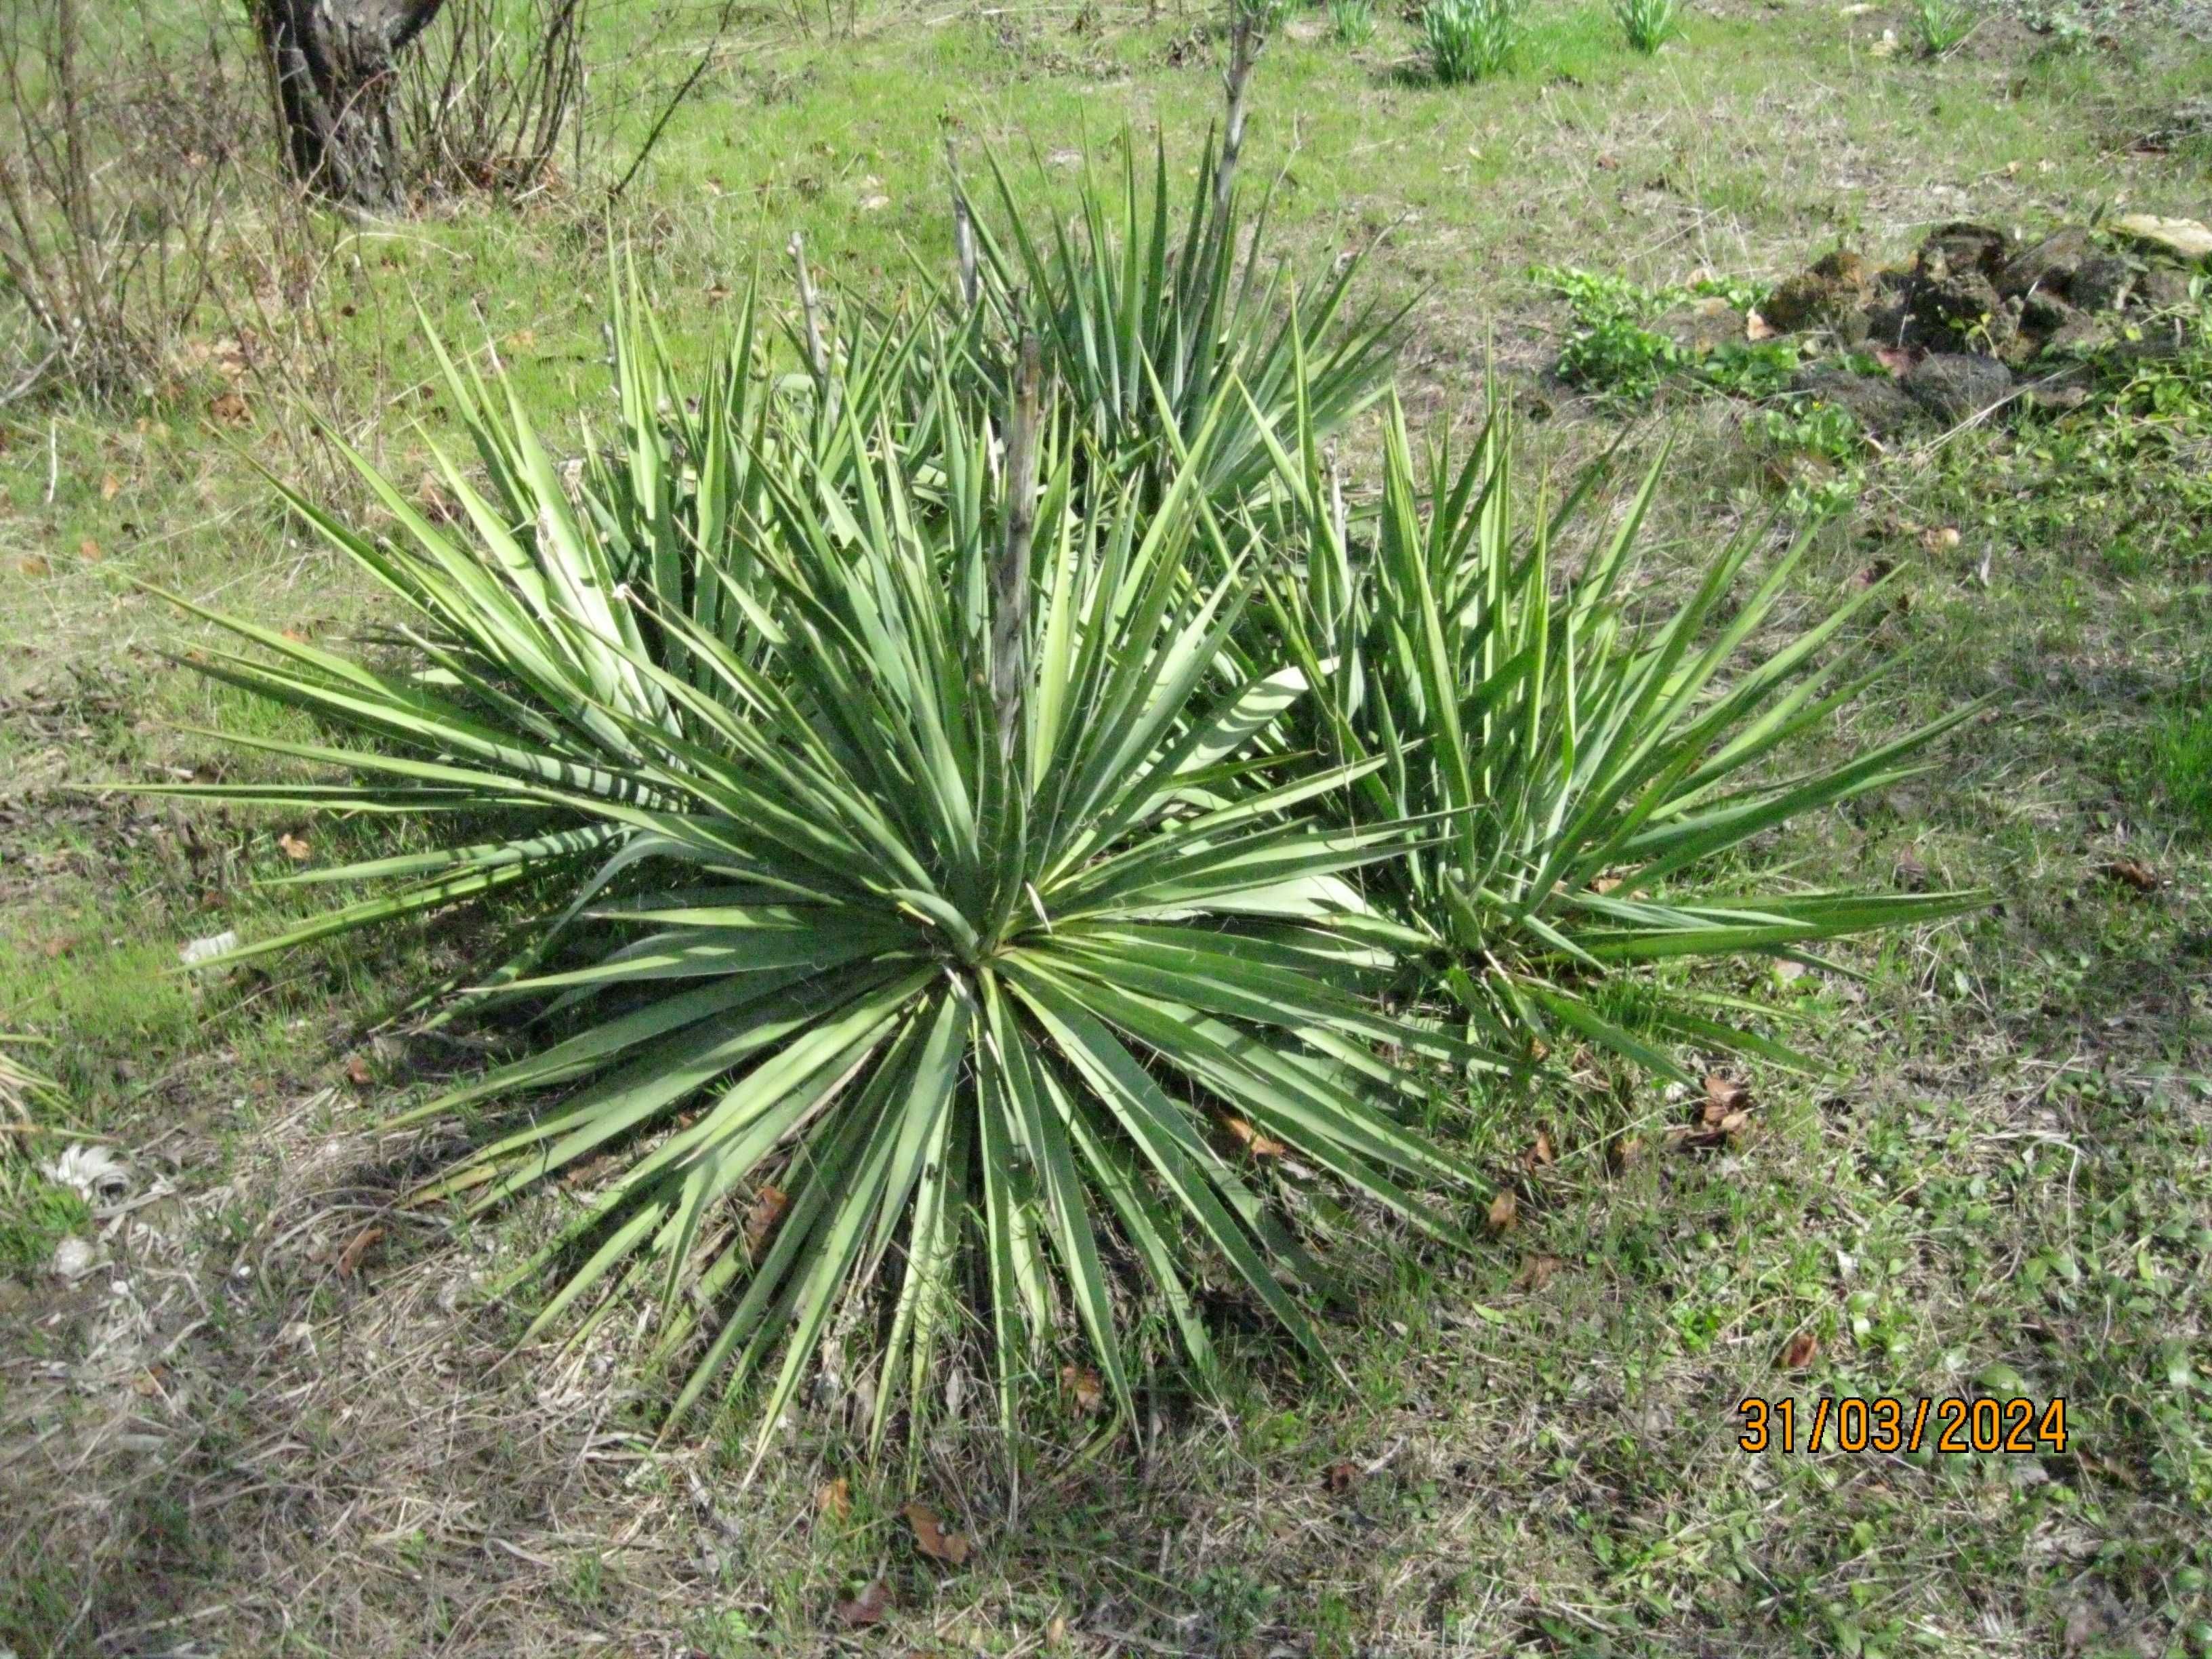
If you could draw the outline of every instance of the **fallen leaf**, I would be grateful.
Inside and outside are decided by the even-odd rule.
[[[1556,1162],[1554,1151],[1547,1132],[1540,1128],[1536,1133],[1532,1144],[1522,1158],[1523,1167],[1532,1172],[1539,1168],[1550,1166]]]
[[[88,563],[96,563],[103,559],[104,554],[97,541],[90,538],[86,538],[82,541],[78,550],[81,560]]]
[[[1494,1233],[1504,1233],[1517,1224],[1517,1198],[1510,1189],[1502,1189],[1494,1196],[1488,1207],[1486,1218],[1488,1225]]]
[[[1222,1126],[1231,1137],[1255,1158],[1281,1158],[1289,1151],[1285,1143],[1267,1135],[1241,1117],[1229,1115],[1223,1118]]]
[[[789,1197],[782,1189],[771,1183],[761,1187],[748,1212],[744,1229],[744,1238],[749,1255],[756,1255],[789,1206]]]
[[[909,1503],[902,1512],[914,1532],[917,1547],[927,1556],[956,1568],[963,1565],[971,1551],[970,1541],[964,1534],[945,1531],[934,1511],[918,1503]]]
[[[2163,884],[2163,878],[2154,868],[2138,860],[2122,859],[2112,860],[2102,867],[2105,874],[2140,893],[2155,892]]]
[[[1060,1379],[1062,1390],[1078,1413],[1088,1416],[1098,1411],[1103,1402],[1103,1382],[1097,1373],[1086,1368],[1067,1364],[1060,1368]]]
[[[1349,1492],[1358,1485],[1361,1471],[1358,1465],[1350,1461],[1339,1461],[1328,1466],[1323,1474],[1323,1485],[1326,1491],[1334,1495],[1342,1495]]]
[[[122,487],[121,480],[114,472],[109,472],[104,476],[100,488],[100,495],[103,501],[111,501],[118,494]]]
[[[313,855],[312,848],[306,839],[286,831],[277,837],[277,845],[288,858],[296,863],[307,861]]]
[[[1960,532],[1954,526],[1932,527],[1923,532],[1920,538],[1923,550],[1931,556],[1956,548],[1960,543]]]
[[[371,1224],[358,1231],[341,1250],[335,1267],[340,1279],[350,1279],[356,1275],[364,1257],[386,1237],[382,1225]]]
[[[1747,314],[1746,336],[1749,341],[1759,342],[1777,337],[1780,331],[1771,324],[1755,309]]]
[[[865,1627],[878,1624],[886,1616],[890,1607],[890,1596],[887,1586],[880,1577],[870,1582],[855,1597],[835,1602],[832,1614],[839,1623],[848,1627]]]
[[[850,1513],[849,1480],[844,1476],[820,1485],[815,1494],[814,1504],[817,1513],[832,1521],[843,1521]]]
[[[1553,1255],[1538,1254],[1524,1259],[1516,1279],[1516,1289],[1532,1292],[1542,1290],[1564,1264],[1561,1259]]]
[[[251,418],[250,408],[245,398],[236,392],[227,392],[210,400],[208,411],[210,418],[221,425],[237,427],[247,424]]]
[[[363,1088],[370,1086],[373,1081],[373,1073],[364,1056],[356,1053],[349,1058],[345,1068],[347,1077],[355,1086]]]
[[[1624,878],[1615,875],[1600,875],[1589,883],[1590,890],[1600,895],[1610,894],[1622,886]]]
[[[1595,159],[1595,166],[1601,170],[1617,170],[1620,165],[1618,158],[1610,153],[1601,153]]]
[[[1704,1080],[1705,1096],[1702,1109],[1702,1120],[1707,1126],[1721,1126],[1729,1116],[1741,1115],[1753,1103],[1747,1085],[1717,1072],[1707,1075]]]
[[[1808,1367],[1817,1355],[1819,1347],[1817,1338],[1811,1332],[1801,1331],[1790,1338],[1780,1357],[1780,1363],[1785,1370],[1802,1370]]]

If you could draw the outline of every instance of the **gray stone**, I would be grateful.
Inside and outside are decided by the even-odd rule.
[[[2087,312],[2117,311],[2124,302],[2135,278],[2135,269],[2126,259],[2110,254],[2100,254],[2086,260],[2077,268],[2069,283],[2067,296],[2078,308]]]
[[[2097,251],[2090,233],[2085,227],[2066,226],[2011,257],[2004,264],[1996,282],[1997,292],[2007,297],[2053,290],[2063,291],[2075,270]]]
[[[1887,438],[1924,421],[1923,410],[1890,377],[1858,374],[1838,364],[1830,362],[1812,365],[1800,371],[1792,382],[1793,389],[1847,410],[1872,437]]]
[[[1957,353],[1934,353],[1921,360],[1908,374],[1904,383],[1906,393],[1924,409],[1945,422],[1955,423],[1975,416],[2006,400],[2014,388],[2012,371],[1994,358]]]
[[[2197,220],[2163,217],[2148,214],[2121,216],[2111,222],[2111,230],[2140,243],[2175,254],[2192,263],[2212,258],[2212,228]]]
[[[1936,283],[1948,276],[1974,271],[1992,278],[2003,268],[2012,251],[2011,240],[2003,231],[1967,222],[1954,222],[1938,228],[1923,241],[1917,256],[1917,268],[1923,276]]]
[[[1692,355],[1704,356],[1724,344],[1743,342],[1747,337],[1747,319],[1746,314],[1717,296],[1693,301],[1669,310],[1655,321],[1652,328]]]
[[[2136,298],[2143,307],[2154,310],[2171,309],[2188,305],[2191,300],[2191,278],[2189,273],[2167,266],[2154,266],[2142,275],[2136,285]]]

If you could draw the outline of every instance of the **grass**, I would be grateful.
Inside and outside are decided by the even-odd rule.
[[[1949,771],[1790,837],[1808,876],[1998,888],[2002,908],[1773,985],[1838,1079],[1747,1073],[1756,1106],[1733,1142],[1701,1131],[1698,1101],[1603,1075],[1529,1103],[1525,1136],[1467,1147],[1517,1199],[1485,1255],[1455,1264],[1401,1238],[1376,1249],[1376,1320],[1331,1334],[1347,1378],[1278,1365],[1219,1402],[1160,1389],[1141,1451],[1021,1443],[1012,1484],[977,1381],[911,1478],[865,1476],[834,1413],[809,1412],[742,1493],[749,1424],[720,1425],[699,1449],[655,1448],[621,1368],[587,1351],[571,1371],[490,1368],[528,1316],[476,1297],[562,1214],[559,1195],[453,1237],[388,1201],[403,1175],[440,1150],[374,1126],[480,1062],[456,1036],[360,1036],[391,988],[452,959],[439,927],[207,988],[168,975],[178,943],[264,917],[283,831],[334,853],[360,830],[86,799],[57,786],[213,760],[187,730],[244,714],[157,656],[198,641],[124,580],[137,575],[321,638],[354,629],[374,606],[269,505],[247,459],[291,465],[298,426],[281,385],[250,384],[251,423],[210,430],[218,361],[137,411],[13,407],[0,420],[0,1028],[50,1037],[40,1158],[86,1134],[112,1136],[146,1204],[91,1226],[104,1269],[70,1289],[20,1271],[1,1277],[0,1640],[22,1652],[565,1653],[609,1641],[736,1656],[852,1644],[947,1652],[1680,1653],[2015,1655],[2205,1652],[2212,1401],[2202,1370],[2212,1213],[2202,641],[2209,623],[2197,371],[2178,370],[2092,419],[1984,428],[1876,457],[1797,572],[1786,609],[1803,618],[1880,566],[1906,571],[1868,642],[1897,667],[1848,737],[1873,740],[1996,692]],[[1504,75],[1448,90],[1414,73],[1419,32],[1386,15],[1358,58],[1286,31],[1261,60],[1248,156],[1254,177],[1284,166],[1280,229],[1310,259],[1366,246],[1377,297],[1412,302],[1417,418],[1471,426],[1493,359],[1559,472],[1622,433],[1613,415],[1540,378],[1575,324],[1528,269],[1576,264],[1659,292],[1710,273],[1764,283],[1842,239],[1899,258],[1927,222],[1959,216],[2033,227],[2097,208],[2200,214],[2202,150],[2128,149],[2206,82],[2208,49],[2148,15],[2075,52],[1996,27],[1924,64],[1869,57],[1892,16],[1727,4],[1693,10],[1656,69],[1627,48],[1607,6],[1537,6]],[[948,264],[940,137],[1042,155],[1048,198],[1099,97],[1167,124],[1174,166],[1193,166],[1219,77],[1192,20],[1121,7],[1079,35],[1054,15],[867,14],[850,41],[749,22],[614,223],[667,306],[678,349],[716,334],[748,270],[798,228],[830,280],[882,297]],[[408,306],[458,339],[495,339],[537,408],[599,386],[601,213],[583,198],[337,234],[344,338],[386,465],[411,479],[425,457],[392,405],[438,423]],[[2065,1455],[1926,1460],[1742,1454],[1731,1408],[1746,1393],[1954,1392],[1999,1365],[2072,1407]],[[1780,504],[1740,402],[1694,392],[1660,400],[1679,458],[1652,532],[1691,553]],[[919,1500],[975,1545],[963,1566],[921,1555],[904,1506]],[[881,1577],[882,1623],[842,1617]],[[1231,1324],[1231,1358],[1267,1351]]]

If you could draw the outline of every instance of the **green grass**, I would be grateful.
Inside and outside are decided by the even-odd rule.
[[[1787,610],[1808,618],[1878,566],[1907,569],[1869,642],[1895,669],[1845,737],[1871,741],[1993,694],[1949,770],[1779,843],[1810,879],[1992,885],[2002,907],[1760,990],[1798,1011],[1791,1040],[1838,1061],[1833,1080],[1751,1074],[1757,1109],[1736,1143],[1687,1145],[1698,1103],[1589,1071],[1527,1109],[1544,1133],[1465,1149],[1517,1194],[1513,1225],[1463,1263],[1387,1235],[1360,1258],[1376,1316],[1329,1334],[1348,1376],[1268,1363],[1261,1334],[1224,1328],[1224,1354],[1253,1378],[1219,1403],[1162,1389],[1144,1452],[1019,1444],[1014,1484],[976,1383],[912,1480],[863,1474],[832,1399],[802,1414],[755,1488],[736,1490],[752,1425],[732,1419],[696,1455],[654,1449],[610,1354],[557,1378],[493,1364],[527,1316],[474,1298],[564,1214],[561,1195],[451,1237],[384,1200],[435,1147],[367,1131],[481,1063],[451,1036],[358,1041],[354,1023],[452,954],[438,929],[203,990],[167,974],[179,942],[264,915],[281,823],[98,805],[56,787],[213,759],[188,727],[238,715],[156,654],[198,642],[131,576],[326,638],[377,608],[270,507],[248,460],[292,470],[304,429],[287,374],[249,381],[250,425],[210,431],[221,370],[189,365],[146,407],[12,406],[1,414],[0,1026],[55,1039],[39,1058],[64,1086],[9,1161],[7,1192],[39,1200],[26,1166],[90,1131],[173,1188],[109,1248],[151,1334],[133,1334],[102,1273],[72,1294],[20,1267],[1,1275],[1,1638],[21,1653],[119,1651],[565,1653],[605,1640],[738,1656],[851,1645],[951,1652],[1170,1652],[2043,1655],[2208,1651],[2206,1256],[2212,1224],[2208,817],[2202,367],[2172,368],[2094,415],[1972,431],[1921,452],[1879,457],[1795,576]],[[1711,274],[1764,284],[1842,239],[1894,259],[1931,219],[2038,226],[2104,206],[2201,216],[2203,141],[2155,155],[2127,148],[2212,79],[2212,50],[2148,15],[2078,51],[1993,27],[1928,61],[1869,57],[1893,15],[1699,6],[1656,62],[1629,50],[1607,5],[1535,6],[1513,67],[1468,87],[1427,84],[1416,30],[1386,9],[1358,55],[1288,29],[1261,60],[1248,155],[1301,262],[1370,246],[1370,291],[1414,305],[1415,417],[1471,426],[1492,350],[1559,476],[1623,429],[1540,379],[1575,323],[1528,270],[1575,264],[1656,292]],[[1191,15],[1127,6],[1077,33],[1067,15],[868,14],[851,41],[749,20],[610,226],[585,194],[328,235],[352,429],[410,480],[439,415],[410,307],[458,340],[495,339],[535,409],[596,397],[609,228],[664,300],[678,349],[715,337],[748,270],[799,229],[826,280],[881,299],[950,266],[940,141],[1045,160],[1023,188],[1066,208],[1081,147],[1106,164],[1123,118],[1165,123],[1173,167],[1194,167],[1219,70]],[[1747,1393],[1954,1392],[1997,1364],[2072,1405],[2073,1449],[2032,1459],[1756,1458],[1735,1449],[1734,1404]],[[1736,398],[1662,398],[1680,457],[1652,533],[1690,554],[1783,503]],[[917,1498],[976,1544],[959,1569],[920,1556],[902,1509]],[[888,1613],[871,1635],[836,1612],[882,1575]],[[55,1235],[18,1196],[3,1237],[36,1255]],[[342,1252],[373,1218],[386,1234],[341,1273]],[[1777,1364],[1800,1332],[1819,1341],[1806,1370]],[[2123,860],[2155,872],[2151,893],[2107,873]]]

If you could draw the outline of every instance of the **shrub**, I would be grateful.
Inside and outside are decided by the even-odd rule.
[[[1386,427],[1381,501],[1372,525],[1355,533],[1309,434],[1287,444],[1279,472],[1287,498],[1268,523],[1277,553],[1270,616],[1316,692],[1305,707],[1311,741],[1337,763],[1361,768],[1354,823],[1420,819],[1440,826],[1433,842],[1373,878],[1429,939],[1480,1041],[1525,1057],[1571,1038],[1671,1078],[1686,1075],[1668,1048],[1676,1042],[1801,1062],[1802,1058],[1733,1022],[1734,999],[1648,977],[1662,965],[1742,954],[1791,957],[1826,939],[1954,914],[1983,902],[1978,895],[1797,891],[1759,859],[1760,840],[1796,818],[1889,787],[1916,770],[1909,757],[1972,708],[1843,762],[1769,774],[1764,768],[1833,716],[1864,684],[1844,678],[1846,659],[1820,654],[1887,586],[1867,588],[1756,662],[1746,648],[1776,613],[1804,542],[1784,555],[1747,596],[1735,592],[1761,538],[1744,537],[1711,559],[1690,599],[1660,621],[1632,626],[1621,605],[1644,514],[1665,465],[1662,456],[1618,530],[1591,552],[1577,580],[1555,592],[1555,542],[1571,515],[1520,532],[1514,522],[1508,416],[1498,414],[1461,465],[1440,450],[1423,478],[1395,406]]]
[[[1680,29],[1677,0],[1614,0],[1614,14],[1629,46],[1647,56],[1655,52]]]
[[[1498,73],[1509,64],[1520,37],[1521,0],[1430,0],[1421,13],[1425,41],[1432,75],[1440,84],[1458,86]]]
[[[526,422],[448,368],[450,398],[491,480],[489,497],[441,457],[458,524],[441,528],[372,472],[399,539],[380,544],[293,494],[290,504],[408,611],[407,649],[389,663],[345,657],[250,623],[223,623],[256,652],[209,652],[202,672],[351,736],[344,744],[235,734],[236,744],[341,774],[321,787],[185,784],[169,793],[424,815],[434,848],[307,875],[374,892],[233,954],[238,958],[500,892],[523,896],[525,943],[479,971],[484,1007],[528,999],[582,1015],[578,1030],[407,1115],[573,1089],[432,1180],[421,1196],[465,1199],[473,1212],[611,1159],[612,1171],[546,1257],[555,1287],[531,1334],[595,1299],[586,1329],[648,1289],[658,1299],[660,1356],[688,1358],[675,1412],[763,1374],[771,1427],[841,1307],[857,1300],[881,1317],[876,1434],[902,1397],[921,1421],[930,1359],[959,1334],[962,1286],[988,1307],[1001,1409],[1010,1419],[1045,1350],[1088,1345],[1109,1398],[1131,1411],[1126,1291],[1147,1284],[1200,1369],[1212,1364],[1191,1260],[1194,1244],[1302,1341],[1316,1343],[1301,1293],[1323,1278],[1253,1165],[1285,1152],[1446,1239],[1460,1235],[1414,1188],[1468,1184],[1468,1170],[1404,1125],[1413,1082],[1375,1050],[1480,1064],[1476,1049],[1372,1011],[1395,958],[1352,874],[1403,850],[1402,826],[1338,831],[1310,815],[1363,769],[1293,769],[1257,742],[1307,689],[1285,663],[1224,656],[1251,584],[1221,550],[1204,494],[1214,439],[1243,396],[1225,385],[1157,496],[1101,476],[1085,495],[1075,464],[1084,425],[1035,414],[1025,372],[1002,433],[961,404],[938,356],[932,419],[893,432],[895,400],[830,387],[849,434],[871,417],[878,436],[830,450],[805,412],[779,416],[740,343],[696,398],[667,385],[648,319],[626,312],[618,333],[623,432],[571,493]]]
[[[1376,21],[1373,0],[1330,0],[1328,9],[1333,32],[1339,43],[1357,48],[1369,44],[1376,33]]]

